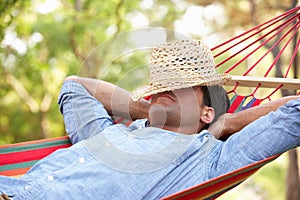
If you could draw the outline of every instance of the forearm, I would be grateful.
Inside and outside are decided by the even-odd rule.
[[[274,100],[262,105],[258,106],[239,112],[233,114],[229,119],[230,119],[227,123],[230,128],[231,132],[237,132],[250,123],[263,116],[269,113],[270,112],[277,110],[278,108],[286,103],[291,100],[300,98],[299,96],[290,96],[282,98],[281,98],[277,100]]]
[[[269,112],[277,110],[278,108],[286,103],[291,100],[296,99],[300,99],[300,97],[298,96],[287,96],[289,97],[284,97],[277,100],[274,100],[262,105],[251,108],[235,113],[231,114],[227,114],[220,117],[216,124],[215,124],[210,128],[213,135],[217,138],[223,140],[227,139],[229,136],[239,131],[246,126],[257,119],[269,113]]]
[[[107,82],[100,80],[88,78],[84,78],[75,76],[70,76],[65,80],[72,80],[78,82],[84,86],[92,96],[94,96],[97,100],[101,102],[109,114],[118,116],[133,120],[137,119],[146,118],[148,117],[149,102],[142,100],[135,102],[131,99],[131,93],[117,86]]]

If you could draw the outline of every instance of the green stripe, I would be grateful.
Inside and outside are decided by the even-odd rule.
[[[235,113],[240,111],[246,99],[245,97],[241,102],[237,109],[236,108]]]
[[[64,139],[62,140],[57,140],[46,142],[32,144],[28,144],[23,146],[19,146],[3,148],[0,149],[0,154],[12,153],[17,152],[40,149],[49,147],[58,146],[66,144],[70,144],[70,141],[68,139]]]
[[[11,164],[0,166],[0,171],[3,172],[1,171],[13,170],[25,168],[27,168],[32,166],[37,162],[39,161],[38,160],[32,161],[31,161],[14,164]]]
[[[233,102],[234,102],[238,95],[236,93],[230,100],[230,106],[231,106]]]
[[[239,95],[235,94],[234,95],[230,100],[230,108],[232,105],[235,100]]]

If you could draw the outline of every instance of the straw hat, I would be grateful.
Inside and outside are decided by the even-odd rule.
[[[225,74],[219,74],[216,72],[213,55],[209,47],[199,40],[179,40],[174,42],[170,42],[160,45],[153,49],[151,57],[150,70],[150,85],[142,87],[136,90],[132,93],[132,99],[136,101],[144,97],[150,96],[157,93],[190,87],[198,85],[203,86],[218,85],[222,85],[231,79],[229,75]]]

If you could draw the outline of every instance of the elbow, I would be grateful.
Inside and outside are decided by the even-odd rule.
[[[292,100],[296,100],[300,99],[300,92],[299,95],[293,95],[285,97],[287,100],[287,101]]]
[[[71,75],[71,76],[66,77],[64,81],[65,82],[72,80],[71,81],[79,82],[78,81],[79,77],[75,75]]]

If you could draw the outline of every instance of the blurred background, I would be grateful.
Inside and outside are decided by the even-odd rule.
[[[105,45],[106,41],[117,38],[120,33],[151,27],[161,27],[171,33],[203,40],[212,47],[244,31],[299,5],[299,0],[188,0],[104,0],[100,1],[84,0],[0,0],[0,75],[0,112],[0,144],[6,144],[64,135],[63,119],[59,113],[56,101],[61,86],[65,77],[69,75],[77,75],[103,79],[119,85],[131,91],[138,86],[147,82],[147,66],[148,50],[139,52],[134,55],[128,54],[113,59],[107,54],[115,55],[111,52],[126,48],[127,43],[118,42],[116,46]],[[285,154],[275,161],[262,169],[254,176],[238,187],[219,199],[283,199],[300,200],[300,189],[297,150],[290,155]],[[175,37],[167,31],[162,37]],[[142,39],[146,41],[150,38],[136,38],[132,40]],[[109,63],[109,71],[105,66]]]

